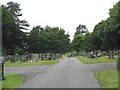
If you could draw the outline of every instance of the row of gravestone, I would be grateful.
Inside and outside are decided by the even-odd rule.
[[[14,62],[19,61],[24,62],[28,61],[31,57],[30,57],[27,55],[6,55],[8,56],[4,56],[4,62],[11,61],[9,62]]]
[[[34,62],[38,61],[39,60],[54,60],[60,57],[62,57],[62,55],[58,53],[54,54],[48,53],[44,53],[40,54],[33,54],[32,57],[31,61]]]
[[[54,54],[48,53],[44,53],[40,54],[35,54],[21,55],[9,55],[2,57],[4,58],[4,62],[8,61],[11,62],[21,61],[22,62],[31,61],[35,61],[35,62],[39,60],[55,60],[57,58],[61,57],[62,55],[58,53]]]
[[[82,52],[76,53],[72,53],[68,55],[69,57],[78,56],[86,56],[91,58],[98,57],[102,56],[107,55],[110,57],[111,56],[112,57],[114,55],[120,55],[120,50],[114,51],[116,50],[112,51],[102,51],[88,52]]]
[[[48,53],[45,53],[41,54],[41,60],[54,60],[60,57],[62,57],[62,55],[58,53],[54,54]]]

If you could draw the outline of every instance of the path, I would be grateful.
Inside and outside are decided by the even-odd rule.
[[[94,68],[98,66],[94,65],[92,66],[90,65],[82,64],[80,60],[73,58],[67,58],[65,59],[60,61],[58,64],[52,65],[35,66],[19,67],[19,70],[18,67],[5,68],[6,73],[22,74],[26,76],[27,80],[23,86],[20,88],[100,88],[100,86],[95,77],[93,72],[96,70]],[[114,68],[115,64],[111,66],[113,66]],[[108,67],[112,65],[110,65],[106,66]]]

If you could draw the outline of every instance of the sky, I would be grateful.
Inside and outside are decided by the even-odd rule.
[[[45,27],[47,25],[53,27],[57,26],[62,28],[67,32],[65,33],[69,32],[70,36],[71,41],[72,40],[75,32],[76,30],[76,28],[79,24],[86,25],[87,29],[88,27],[89,32],[92,32],[94,28],[94,26],[103,20],[107,19],[109,16],[109,9],[112,8],[115,3],[119,1],[120,0],[2,0],[1,4],[7,5],[5,4],[10,1],[11,1],[19,3],[22,10],[23,11],[21,11],[23,15],[21,18],[25,20],[27,20],[30,25],[29,29],[30,31],[33,27],[34,26],[40,25],[43,27]]]

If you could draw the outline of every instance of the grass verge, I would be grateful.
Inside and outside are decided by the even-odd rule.
[[[9,67],[20,66],[36,66],[48,64],[55,64],[59,62],[59,60],[63,59],[64,58],[59,58],[55,60],[47,60],[35,62],[28,61],[26,62],[22,62],[18,61],[14,63],[12,62],[5,62],[5,65],[4,63],[5,67]]]
[[[6,74],[5,77],[6,79],[2,81],[2,87],[3,89],[8,88],[12,89],[13,88],[19,88],[23,83],[23,77],[19,75],[13,74]]]
[[[96,58],[91,58],[80,56],[75,57],[83,62],[81,63],[88,64],[93,64],[106,63],[110,63],[117,62],[117,59],[108,59],[108,58],[104,56]],[[116,56],[116,58],[117,58],[117,57]]]
[[[96,78],[100,84],[102,88],[114,88],[118,88],[118,71],[115,69],[111,69],[107,70],[104,70],[96,72]],[[105,89],[103,89],[103,90],[104,90]]]

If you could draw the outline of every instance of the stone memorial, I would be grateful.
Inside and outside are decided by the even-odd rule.
[[[103,56],[108,54],[107,53],[106,51],[101,51],[101,55]]]
[[[31,62],[36,62],[40,59],[38,54],[32,54],[31,58]]]
[[[54,60],[56,59],[56,55],[54,54],[52,54],[53,61]]]
[[[42,53],[41,56],[41,60],[45,60],[46,58],[46,57],[45,53]]]
[[[19,59],[20,59],[21,62],[26,62],[25,55],[21,55]]]
[[[46,53],[46,59],[48,60],[49,59],[50,61],[51,57],[51,54],[50,53]]]
[[[59,58],[60,56],[60,54],[58,53],[56,53],[56,58]]]

